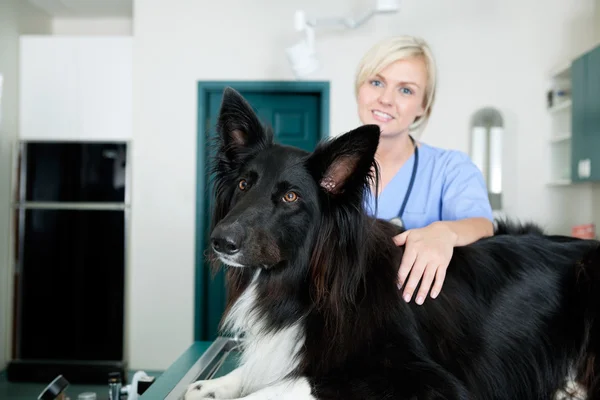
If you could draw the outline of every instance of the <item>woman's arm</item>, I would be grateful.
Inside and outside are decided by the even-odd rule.
[[[453,237],[453,247],[468,245],[482,238],[492,236],[494,232],[493,224],[489,219],[481,217],[473,217],[471,218],[467,218],[455,221],[440,221],[432,223],[432,225],[439,225],[447,228],[451,233]]]
[[[409,303],[419,284],[419,288],[416,298],[416,304],[422,304],[431,288],[431,297],[436,298],[442,288],[448,266],[452,257],[454,247],[468,245],[484,237],[493,236],[492,210],[488,199],[487,190],[482,174],[466,155],[456,152],[455,157],[447,164],[442,197],[441,220],[421,228],[408,230],[394,238],[396,245],[405,245],[405,250],[398,274],[399,289],[403,289],[403,298]]]

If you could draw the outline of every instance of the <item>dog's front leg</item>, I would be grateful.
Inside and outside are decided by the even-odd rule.
[[[207,390],[196,390],[192,384],[185,397],[186,400],[230,399],[233,400],[318,400],[312,395],[311,387],[306,378],[300,378],[296,379],[288,379],[261,389],[244,397],[222,397],[222,392],[211,391],[209,386],[205,383]],[[212,381],[203,381],[209,383]],[[198,384],[202,384],[201,380]]]
[[[214,399],[233,399],[237,398],[241,395],[242,387],[242,367],[238,367],[226,375],[214,379],[197,381],[189,385],[184,397],[185,400]]]
[[[259,390],[247,396],[233,400],[317,400],[316,396],[313,396],[310,384],[306,378],[296,378],[294,379],[287,379]]]

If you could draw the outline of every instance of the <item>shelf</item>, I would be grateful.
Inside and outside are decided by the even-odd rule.
[[[571,134],[570,132],[566,132],[568,133],[561,134],[551,137],[550,142],[552,144],[561,143],[567,141],[571,139]]]
[[[560,133],[556,133],[550,137],[549,142],[550,147],[549,158],[550,166],[548,181],[548,185],[553,186],[564,186],[570,184],[571,166],[571,132]]]
[[[572,100],[570,99],[566,99],[568,100],[564,100],[559,103],[552,106],[553,107],[548,108],[548,112],[553,113],[555,113],[566,110],[570,110],[571,104],[572,106]]]
[[[572,183],[570,179],[557,179],[547,183],[547,186],[566,186],[571,184]]]
[[[571,61],[569,60],[567,61],[557,65],[549,72],[549,76],[554,79],[570,79],[570,77]]]

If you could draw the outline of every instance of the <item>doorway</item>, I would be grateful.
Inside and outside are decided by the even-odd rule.
[[[224,273],[221,271],[213,277],[206,259],[212,203],[212,188],[210,183],[208,165],[212,156],[212,147],[206,146],[216,134],[215,129],[224,88],[230,86],[239,92],[252,106],[262,122],[272,126],[276,142],[312,151],[319,141],[329,136],[329,82],[287,82],[212,81],[198,83],[197,180],[196,220],[195,303],[194,340],[199,341],[214,340],[218,335],[218,326],[225,308],[226,298]]]

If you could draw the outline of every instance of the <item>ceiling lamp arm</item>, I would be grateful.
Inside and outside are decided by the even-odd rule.
[[[361,16],[357,18],[329,17],[331,18],[307,18],[305,12],[301,10],[296,11],[295,18],[295,27],[297,31],[301,31],[309,27],[313,28],[331,26],[338,26],[340,25],[350,29],[354,29],[364,24],[374,16],[378,14],[394,13],[398,11],[398,0],[377,0],[376,7],[368,11]]]
[[[292,66],[293,71],[297,78],[303,77],[313,72],[319,68],[319,62],[316,56],[315,45],[315,30],[317,27],[330,26],[342,26],[349,29],[356,29],[377,14],[394,13],[398,11],[398,0],[377,0],[375,8],[365,13],[358,18],[344,18],[340,17],[330,18],[317,18],[309,19],[304,11],[300,10],[296,11],[294,15],[294,27],[297,32],[304,32],[305,38],[299,42],[287,48],[286,52]]]

